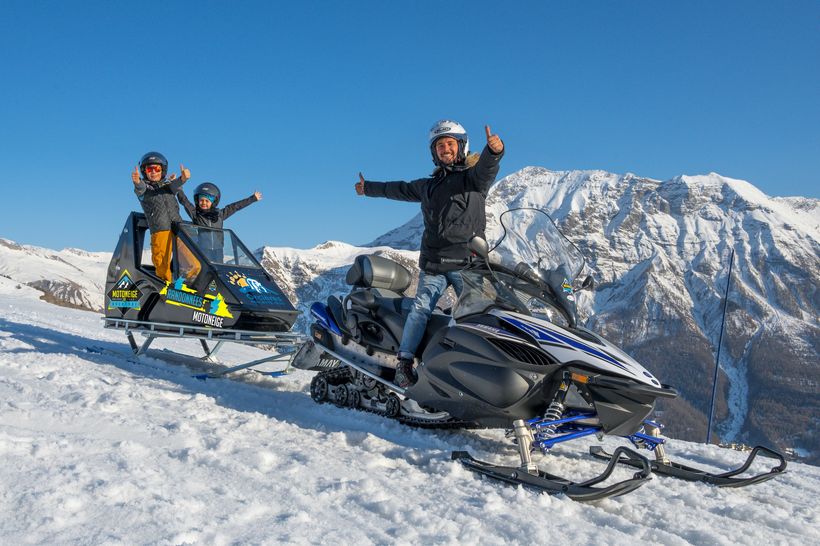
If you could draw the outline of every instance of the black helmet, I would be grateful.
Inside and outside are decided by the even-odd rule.
[[[147,180],[147,177],[144,168],[147,165],[160,165],[162,169],[162,174],[161,181],[166,178],[168,167],[168,162],[164,155],[158,152],[147,152],[141,159],[139,165],[140,173],[143,178]]]
[[[205,196],[211,200],[213,208],[217,206],[220,199],[221,193],[218,187],[214,184],[209,182],[205,182],[196,187],[193,195],[195,203],[197,203],[200,195]]]

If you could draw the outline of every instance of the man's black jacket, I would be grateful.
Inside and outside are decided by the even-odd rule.
[[[437,169],[433,176],[412,181],[378,182],[364,181],[364,195],[404,201],[420,202],[425,227],[422,239],[419,265],[424,272],[437,273],[461,269],[465,266],[471,253],[467,245],[471,238],[476,235],[485,238],[486,219],[485,202],[489,189],[496,177],[503,152],[495,154],[486,146],[474,166],[458,165],[453,169]]]

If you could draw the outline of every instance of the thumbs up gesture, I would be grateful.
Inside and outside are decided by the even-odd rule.
[[[137,166],[131,174],[132,182],[136,185],[139,183],[140,179],[139,167]]]
[[[183,164],[180,164],[181,175],[181,179],[182,183],[185,183],[191,176],[190,170],[186,168],[185,168]]]
[[[355,184],[355,188],[357,195],[364,195],[364,186],[365,180],[363,177],[361,172],[359,172],[359,180],[360,181]]]
[[[486,124],[485,129],[487,141],[487,145],[494,154],[500,154],[504,149],[504,145],[500,138],[496,135],[492,134],[490,127]]]

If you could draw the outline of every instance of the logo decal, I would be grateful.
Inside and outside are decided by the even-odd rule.
[[[238,271],[234,271],[226,275],[228,282],[232,285],[236,286],[243,295],[252,303],[263,306],[276,307],[281,307],[289,305],[289,303],[281,292],[265,286],[257,280]]]
[[[119,309],[123,316],[129,309],[140,310],[140,304],[141,292],[131,278],[127,270],[124,270],[120,278],[108,294],[109,302],[108,309]]]
[[[185,307],[220,317],[229,318],[233,318],[220,292],[215,295],[207,294],[204,297],[199,295],[196,291],[185,284],[184,280],[181,276],[172,284],[168,283],[159,294],[165,296],[165,303],[167,304]],[[195,317],[192,317],[193,321],[202,322]]]
[[[575,301],[571,284],[566,278],[564,278],[561,286],[564,294],[565,294],[568,301]]]
[[[202,312],[203,311],[194,311],[192,316],[192,320],[198,323],[219,328],[223,327],[224,318],[219,316],[214,315]]]

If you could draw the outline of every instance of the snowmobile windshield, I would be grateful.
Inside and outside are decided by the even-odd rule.
[[[182,229],[208,261],[213,264],[239,266],[253,268],[259,268],[258,264],[249,251],[231,230],[216,229],[190,224],[181,224]]]
[[[464,289],[453,311],[455,319],[486,312],[491,308],[498,308],[541,317],[574,329],[577,321],[572,285],[586,264],[583,255],[558,229],[548,214],[537,209],[523,208],[504,211],[495,222],[490,217],[487,230],[496,236],[496,242],[490,245],[489,267],[481,259],[463,271]]]
[[[521,270],[526,266],[545,281],[551,271],[560,271],[570,284],[578,277],[585,264],[584,257],[573,243],[564,236],[547,213],[534,208],[520,208],[505,211],[500,216],[496,226],[490,225],[498,240],[490,247],[491,263],[498,263],[510,270]]]

